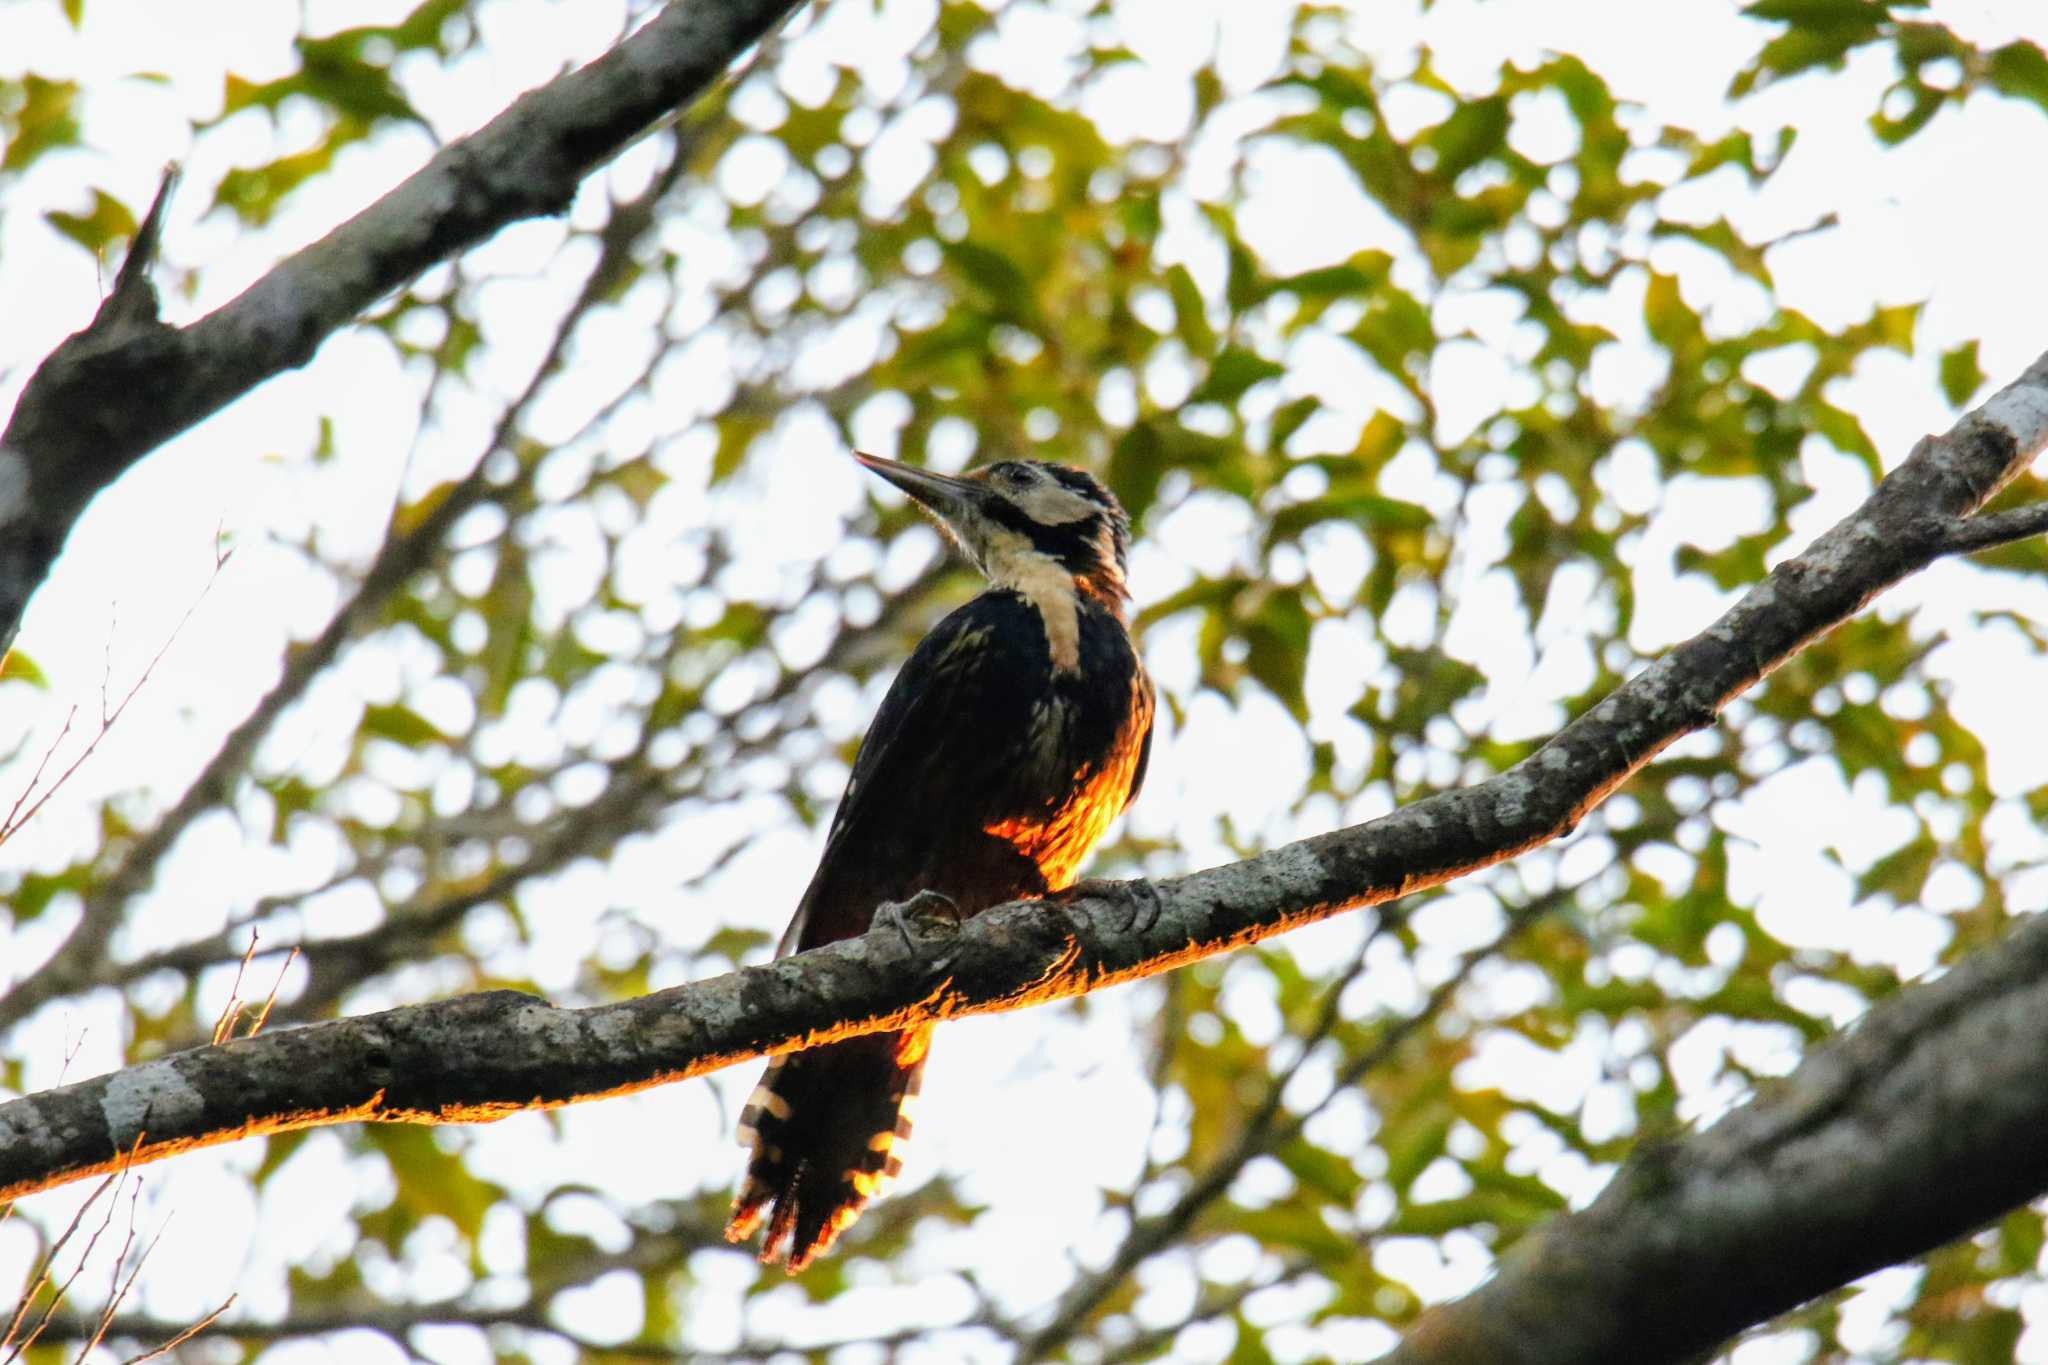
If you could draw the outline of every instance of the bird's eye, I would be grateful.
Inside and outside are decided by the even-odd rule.
[[[1016,488],[1027,487],[1032,481],[1031,473],[1027,466],[1014,464],[1000,466],[997,473],[1001,481],[1008,486]]]

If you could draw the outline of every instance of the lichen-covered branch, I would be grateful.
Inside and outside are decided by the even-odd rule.
[[[1710,628],[1641,672],[1515,767],[1480,784],[1421,800],[1378,820],[1290,844],[1244,861],[1157,883],[1157,916],[1137,930],[1121,897],[1096,889],[1059,904],[1013,902],[912,947],[893,928],[634,1000],[571,1011],[513,992],[484,993],[204,1047],[0,1105],[0,1198],[45,1188],[115,1166],[252,1134],[347,1121],[471,1122],[633,1090],[834,1038],[1040,1003],[1169,970],[1355,907],[1378,904],[1494,863],[1559,836],[1666,744],[1712,721],[1720,706],[1884,589],[1950,550],[1965,519],[2048,443],[2048,355],[1944,436],[1925,440],[1855,513],[1777,569]],[[1969,978],[2017,984],[1972,995],[1949,982],[1921,989],[1945,1004],[1913,1014],[1941,1027],[1886,1056],[1921,1060],[1941,1082],[1920,1122],[1941,1141],[2012,1127],[2032,1135],[2048,1117],[2048,1093],[2000,1075],[2004,1060],[2048,1051],[2048,1009],[2012,1009],[2048,959],[2048,933],[2033,933],[1982,954]],[[1927,1154],[1911,1143],[1889,1156],[1913,1167],[1911,1178],[1884,1215],[1894,1226],[1949,1229],[1972,1202],[1921,1174]],[[1979,1187],[2018,1199],[2048,1184],[2048,1155],[1988,1148]],[[1886,1129],[1859,1122],[1857,1106],[1833,1102],[1797,1111],[1821,1144],[1833,1119],[1852,1124],[1869,1162],[1884,1161]],[[1734,1205],[1777,1237],[1783,1229],[1765,1180]],[[1822,1230],[1894,1254],[1927,1243],[1876,1238],[1854,1224]],[[1895,1109],[1917,1096],[1885,1088]]]
[[[649,128],[695,98],[738,56],[793,9],[797,0],[724,0],[668,5],[605,56],[526,94],[484,128],[443,148],[423,169],[322,239],[281,262],[236,299],[182,329],[162,322],[146,276],[154,238],[140,233],[111,295],[90,326],[61,343],[31,378],[0,440],[0,649],[11,643],[26,605],[89,500],[153,448],[280,372],[306,363],[323,339],[393,289],[517,220],[566,210],[582,178]]]

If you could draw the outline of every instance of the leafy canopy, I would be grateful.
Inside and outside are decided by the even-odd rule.
[[[896,660],[973,585],[906,505],[862,482],[847,446],[948,467],[1027,454],[1099,469],[1138,520],[1137,619],[1169,719],[1151,790],[1097,871],[1170,873],[1501,771],[1741,588],[1905,452],[1869,430],[1852,381],[1892,374],[1961,406],[1986,382],[1977,338],[1930,339],[1917,305],[1874,289],[1844,322],[1780,294],[1842,230],[1830,214],[1759,234],[1756,205],[1827,178],[1799,155],[1809,124],[1898,144],[1993,105],[2048,111],[2048,57],[2025,40],[1978,45],[1906,3],[1760,0],[1724,82],[1737,114],[1699,132],[1615,91],[1616,73],[1571,50],[1474,59],[1500,6],[1404,16],[1280,4],[1198,18],[1170,6],[941,2],[935,11],[836,0],[807,12],[728,86],[596,177],[565,221],[513,231],[395,296],[269,404],[276,458],[201,433],[211,480],[273,484],[310,516],[236,504],[232,560],[151,692],[194,711],[204,753],[81,782],[4,851],[4,1088],[48,1086],[81,1030],[84,1066],[145,1058],[207,1038],[228,999],[282,982],[271,1024],[498,985],[605,1000],[762,958],[800,888],[861,730]],[[152,1186],[173,1224],[128,1311],[181,1321],[241,1288],[219,1360],[362,1323],[379,1358],[435,1354],[433,1323],[488,1327],[460,1348],[509,1361],[782,1350],[821,1360],[835,1341],[922,1343],[933,1358],[1002,1358],[1005,1337],[1086,1359],[1363,1357],[1603,1178],[1635,1144],[1718,1110],[1907,979],[1997,936],[2040,849],[2041,794],[1993,781],[1994,733],[1957,715],[1944,651],[1992,632],[2028,668],[2045,644],[2016,584],[2048,566],[2033,543],[1942,573],[1946,605],[1877,610],[1817,643],[1555,846],[1401,907],[1056,1011],[946,1031],[906,1186],[794,1286],[719,1243],[734,1102],[750,1075],[477,1132],[374,1128],[273,1138]],[[167,249],[198,301],[234,285],[234,259],[341,216],[505,98],[486,77],[603,49],[602,20],[527,4],[434,0],[373,26],[281,36],[246,75],[237,55],[209,105],[189,78],[58,74],[115,7],[70,0],[0,82],[0,202],[10,279],[67,250],[110,251],[130,232],[154,168],[122,162],[119,120],[151,107],[190,122],[188,242]],[[1822,1301],[1768,1330],[1823,1357],[1867,1347],[1948,1360],[2008,1360],[2044,1235],[2025,1208],[1905,1278]],[[46,611],[4,679],[21,786],[85,676],[49,664],[74,646]],[[311,641],[343,601],[346,628],[205,684],[208,642],[254,620]],[[0,1226],[0,1265],[21,1265],[69,1216],[55,1199]],[[1848,811],[1793,867],[1773,826],[1818,808]],[[1125,1241],[1135,1213],[1179,1219],[1157,1247]],[[171,530],[207,543],[225,500]],[[71,557],[50,594],[108,572]],[[1136,1276],[1096,1274],[1124,1245]]]

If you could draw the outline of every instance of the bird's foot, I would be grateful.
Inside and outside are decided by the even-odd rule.
[[[1121,928],[1122,933],[1145,932],[1157,923],[1163,910],[1163,901],[1157,889],[1150,880],[1143,879],[1124,881],[1091,878],[1076,882],[1060,894],[1063,902],[1086,898],[1095,898],[1117,902],[1124,908],[1126,917]]]
[[[933,890],[920,890],[903,902],[884,902],[875,909],[875,921],[888,923],[902,939],[906,950],[915,956],[924,956],[924,950],[913,935],[910,921],[915,918],[921,930],[938,923],[951,929],[959,927],[964,918],[957,904],[951,897]]]

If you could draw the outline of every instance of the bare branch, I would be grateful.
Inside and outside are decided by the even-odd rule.
[[[236,1301],[237,1295],[232,1294],[209,1313],[170,1336],[157,1347],[129,1359],[123,1365],[141,1365],[150,1360],[159,1359],[192,1338],[208,1331],[216,1322]]]
[[[165,209],[180,179],[180,168],[174,163],[167,166],[145,217],[134,234],[108,297],[104,300],[92,326],[96,329],[112,324],[127,327],[154,325],[158,318],[158,300],[149,275],[159,253]]]
[[[1968,553],[1994,548],[2048,532],[2048,503],[2038,503],[1963,519],[1952,528],[1945,547],[1953,553]]]

